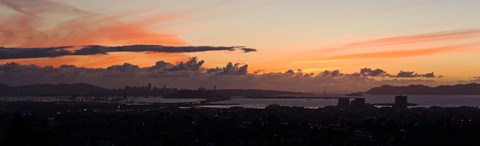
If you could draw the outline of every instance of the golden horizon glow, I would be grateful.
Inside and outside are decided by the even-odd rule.
[[[49,58],[6,59],[0,60],[0,64],[15,62],[22,64],[35,64],[41,66],[59,66],[65,64],[70,64],[82,67],[103,68],[117,64],[130,63],[144,67],[154,65],[156,61],[164,60],[173,63],[186,60],[194,55],[205,61],[207,67],[224,66],[228,61],[249,64],[249,72],[260,70],[267,72],[283,72],[290,69],[301,69],[305,72],[321,72],[326,69],[353,73],[364,67],[379,68],[392,71],[405,70],[424,72],[433,72],[446,76],[437,80],[451,82],[468,79],[480,75],[479,58],[474,56],[480,55],[480,21],[473,16],[467,15],[478,11],[475,6],[479,1],[465,0],[452,7],[452,2],[420,2],[415,0],[399,1],[376,1],[372,3],[362,3],[351,1],[326,1],[322,2],[303,0],[299,1],[273,0],[252,1],[212,0],[197,2],[184,2],[162,1],[156,2],[141,0],[135,4],[125,1],[114,1],[108,0],[97,3],[105,5],[116,3],[106,8],[83,2],[54,0],[36,1],[41,7],[32,7],[13,0],[1,0],[0,10],[2,17],[0,21],[0,47],[32,48],[66,46],[101,45],[114,46],[140,44],[153,44],[171,46],[233,46],[240,45],[258,49],[258,52],[249,53],[219,52],[184,53],[110,53],[106,55],[80,56],[69,56]],[[445,67],[460,67],[453,70]],[[442,10],[446,7],[450,8],[448,12]],[[356,4],[347,8],[346,4]]]

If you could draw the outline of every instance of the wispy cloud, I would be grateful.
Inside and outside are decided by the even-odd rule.
[[[205,19],[220,15],[230,14],[232,12],[222,13],[218,13],[214,10],[228,5],[234,2],[233,0],[225,0],[189,9],[158,14],[137,20],[123,21],[122,17],[135,14],[128,13],[112,16],[108,16],[88,11],[56,1],[48,0],[0,0],[1,4],[19,13],[0,20],[0,44],[4,46],[15,47],[46,47],[72,45],[78,46],[94,44],[107,45],[155,44],[177,46],[189,44],[174,34],[167,34],[151,31],[151,27],[160,23],[168,24],[167,23],[181,19],[192,21],[199,18]],[[260,5],[256,5],[239,8],[231,11],[247,10],[271,4],[269,3],[263,3]],[[50,20],[49,14],[53,14],[60,16],[55,18],[63,21]],[[48,25],[45,23],[55,23],[55,25]]]
[[[199,21],[207,19],[215,18],[224,16],[229,15],[249,12],[263,8],[269,7],[279,3],[286,0],[268,0],[265,2],[254,2],[246,6],[239,6],[238,1],[232,0],[225,0],[219,2],[206,5],[192,9],[174,12],[152,17],[148,19],[137,22],[134,24],[148,24],[161,22],[167,20],[171,22],[175,21],[181,23]],[[219,10],[220,6],[227,6],[228,3],[231,6],[238,6],[238,8],[229,8],[225,10]],[[232,3],[236,1],[238,3]],[[167,26],[165,25],[159,25],[162,26]]]
[[[61,62],[85,66],[89,66],[102,67],[116,63],[129,62],[134,62],[143,65],[154,62],[153,58],[169,58],[170,61],[177,61],[187,59],[187,55],[170,51],[161,51],[155,50],[149,52],[163,52],[165,53],[128,54],[116,53],[109,51],[112,55],[73,57],[68,57],[75,53],[69,48],[58,48],[55,46],[81,46],[73,48],[79,49],[86,45],[117,46],[126,46],[138,44],[147,44],[177,47],[186,46],[189,44],[174,34],[158,32],[151,30],[152,26],[164,23],[165,24],[179,20],[191,21],[197,17],[216,15],[215,9],[227,7],[237,1],[231,0],[225,0],[213,3],[209,3],[196,7],[177,11],[165,12],[151,16],[143,16],[138,19],[131,19],[127,20],[122,18],[140,14],[147,14],[152,10],[127,10],[119,14],[106,15],[81,9],[67,4],[60,1],[48,0],[0,0],[0,4],[16,12],[0,19],[0,45],[3,46],[2,51],[12,53],[16,51],[10,50],[16,48],[28,48],[21,50],[17,50],[17,55],[8,56],[2,53],[3,58],[0,62],[3,63],[14,61],[24,63],[33,63],[41,65],[52,65],[57,66]],[[257,50],[249,48],[240,49],[245,52],[252,52]],[[16,58],[20,60],[4,59],[6,58]],[[28,54],[36,51],[41,53]],[[30,58],[33,57],[43,57],[49,58]],[[19,55],[20,52],[27,53]],[[139,52],[133,50],[130,52]],[[28,53],[22,51],[29,51]]]
[[[113,16],[108,16],[87,11],[56,1],[46,0],[0,0],[0,4],[4,5],[18,13],[2,20],[0,23],[0,42],[3,46],[26,47],[47,47],[69,45],[87,45],[92,44],[113,45],[150,44],[173,45],[187,45],[187,43],[174,34],[164,34],[152,31],[148,28],[159,23],[165,23],[209,11],[216,7],[220,7],[233,2],[232,0],[226,0],[186,10],[169,12],[138,20],[127,22],[121,20],[121,18],[130,15],[134,15],[131,12]],[[50,14],[60,15],[68,19],[56,24],[55,27],[49,27],[45,28],[44,22],[50,23],[46,16]]]
[[[143,25],[156,24],[160,22],[166,22],[174,20],[184,19],[192,16],[201,14],[207,12],[211,10],[219,7],[224,6],[233,2],[232,0],[224,0],[222,1],[217,2],[209,4],[208,4],[194,8],[185,10],[176,11],[151,17],[150,18],[131,23],[131,25]]]
[[[17,12],[34,17],[39,18],[41,18],[40,14],[41,15],[45,13],[64,13],[80,15],[91,15],[92,13],[78,9],[74,7],[68,6],[64,4],[58,2],[54,2],[49,0],[0,0],[0,4],[2,4],[12,9]]]
[[[390,58],[388,59],[397,58],[401,58],[412,57],[423,56],[434,55],[450,53],[464,51],[470,49],[471,45],[460,45],[456,46],[450,46],[440,47],[428,48],[409,50],[396,50],[392,51],[372,52],[363,53],[351,54],[327,57],[319,60],[339,60],[360,59],[371,59]]]
[[[345,44],[345,47],[349,48],[356,47],[374,47],[381,46],[402,45],[414,43],[418,43],[422,42],[423,43],[427,42],[444,40],[461,39],[476,37],[480,37],[480,29],[472,29],[470,30],[450,31],[433,33],[421,34],[403,36],[399,36],[383,38],[369,40],[351,43]]]
[[[181,45],[187,44],[175,35],[167,34],[155,33],[148,29],[148,25],[138,25],[126,23],[114,17],[110,17],[78,9],[78,8],[55,1],[45,0],[24,0],[20,1],[14,0],[2,0],[0,3],[19,13],[3,19],[0,23],[0,42],[3,46],[26,47],[46,47],[70,45],[87,45],[91,44],[114,45],[143,44]],[[49,14],[61,15],[60,22],[55,22],[54,26],[48,26],[44,24],[45,22],[52,23],[50,19],[47,19]]]

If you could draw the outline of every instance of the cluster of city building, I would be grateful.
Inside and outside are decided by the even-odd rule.
[[[368,104],[365,102],[365,98],[355,98],[351,101],[350,102],[350,98],[339,98],[338,101],[337,107],[343,107],[341,108],[352,107],[356,107],[373,106],[377,105],[379,106],[386,107],[390,107],[400,109],[404,109],[408,107],[409,106],[414,105],[408,103],[408,98],[407,96],[399,95],[400,96],[395,96],[395,101],[392,105],[392,103],[382,103]]]

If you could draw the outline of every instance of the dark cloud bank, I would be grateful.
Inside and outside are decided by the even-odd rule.
[[[323,91],[323,87],[328,87],[330,91],[362,91],[377,86],[386,84],[395,85],[424,84],[432,84],[436,83],[432,79],[437,77],[433,73],[421,74],[402,71],[396,74],[390,74],[381,69],[374,69],[366,68],[362,69],[358,72],[349,74],[336,70],[328,70],[318,73],[304,73],[299,69],[295,71],[289,70],[284,72],[262,73],[248,73],[248,65],[236,63],[228,63],[223,67],[208,68],[203,67],[204,61],[194,57],[187,61],[174,64],[162,61],[158,61],[155,65],[148,67],[141,67],[127,63],[120,65],[115,65],[105,68],[90,68],[78,67],[71,65],[65,65],[58,67],[47,66],[41,67],[34,65],[22,65],[15,63],[9,63],[0,65],[0,83],[12,85],[18,85],[42,83],[77,83],[82,82],[112,88],[120,88],[126,85],[143,85],[147,83],[151,83],[157,86],[167,85],[182,88],[190,88],[194,89],[200,87],[211,88],[215,86],[218,88],[242,88],[269,89],[312,92],[316,92]]]
[[[139,45],[117,46],[107,46],[92,45],[88,46],[84,46],[79,48],[72,46],[64,46],[44,48],[10,48],[0,47],[0,59],[10,59],[33,58],[58,57],[62,56],[81,55],[88,55],[107,54],[111,52],[145,52],[168,53],[181,53],[196,52],[219,51],[230,51],[241,50],[247,53],[256,51],[256,49],[248,48],[242,46],[224,47],[202,46],[185,46],[177,47],[173,46],[151,45]]]
[[[433,78],[437,77],[433,72],[429,73],[422,74],[416,73],[412,71],[400,71],[399,73],[395,74],[389,74],[385,71],[381,69],[374,69],[368,68],[364,68],[360,70],[360,75],[364,76],[383,77],[387,77],[406,78],[415,78],[420,77],[429,78]],[[443,76],[438,76],[438,77],[442,77]]]

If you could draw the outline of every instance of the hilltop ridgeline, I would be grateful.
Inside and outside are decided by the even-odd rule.
[[[397,95],[401,94],[406,95],[480,95],[480,84],[472,83],[470,84],[445,85],[435,87],[431,87],[423,85],[396,86],[386,85],[385,85],[378,87],[373,88],[365,92],[360,93],[362,94],[381,95]]]

